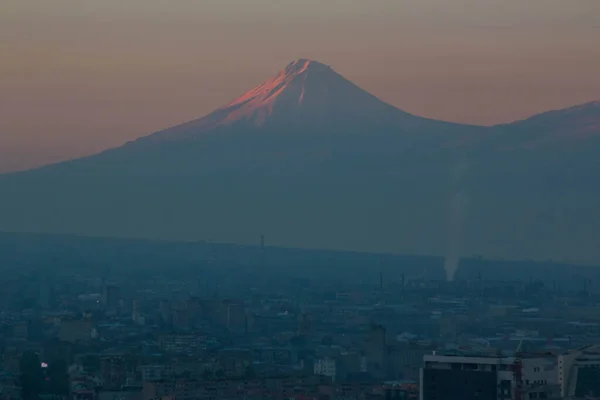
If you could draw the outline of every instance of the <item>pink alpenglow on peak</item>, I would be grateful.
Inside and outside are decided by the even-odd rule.
[[[204,117],[153,135],[153,139],[168,140],[188,139],[200,134],[222,127],[231,127],[235,124],[254,129],[268,129],[281,131],[293,126],[301,130],[305,128],[326,130],[324,126],[353,126],[357,123],[363,124],[367,121],[399,125],[424,120],[400,110],[380,100],[343,77],[326,64],[305,59],[299,59],[290,63],[273,77]]]
[[[243,119],[252,120],[256,126],[263,126],[267,119],[273,115],[275,107],[281,112],[286,113],[303,106],[305,99],[310,97],[313,102],[321,100],[321,105],[311,104],[314,108],[323,108],[327,95],[327,88],[343,78],[328,66],[318,62],[305,59],[299,59],[290,63],[274,77],[237,98],[219,110],[225,110],[229,111],[223,122],[230,123]]]
[[[276,102],[280,101],[282,96],[288,103],[292,97],[298,99],[291,102],[301,106],[306,89],[306,80],[309,73],[314,73],[318,71],[330,71],[335,74],[331,69],[323,64],[309,60],[299,59],[291,63],[274,77],[234,100],[220,110],[232,109],[225,119],[225,121],[230,123],[243,118],[254,118],[256,125],[262,125],[272,113]]]

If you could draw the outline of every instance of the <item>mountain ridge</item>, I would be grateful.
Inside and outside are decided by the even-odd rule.
[[[206,240],[250,244],[263,232],[278,246],[439,255],[454,259],[461,255],[479,254],[491,257],[549,259],[599,263],[600,251],[594,239],[600,232],[600,189],[593,183],[600,172],[600,127],[595,105],[535,117],[510,124],[486,127],[432,120],[404,112],[366,92],[326,66],[301,59],[289,64],[278,75],[202,118],[161,131],[95,155],[19,173],[0,175],[3,206],[0,210],[0,231],[60,233],[183,240]]]

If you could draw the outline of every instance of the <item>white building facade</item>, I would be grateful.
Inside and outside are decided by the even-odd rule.
[[[440,399],[442,395],[445,400],[464,398],[474,393],[486,399],[514,399],[518,387],[515,357],[506,357],[499,355],[473,354],[453,354],[439,355],[433,354],[424,356],[424,367],[420,372],[420,400]],[[548,399],[558,397],[559,391],[559,376],[558,357],[550,355],[523,356],[521,367],[521,399]]]

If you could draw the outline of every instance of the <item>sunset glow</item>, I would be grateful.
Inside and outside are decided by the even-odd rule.
[[[26,168],[96,152],[161,129],[203,116],[272,76],[281,66],[300,56],[322,61],[383,100],[412,113],[438,119],[479,124],[491,124],[521,119],[539,112],[600,99],[600,24],[600,2],[596,0],[532,0],[525,2],[517,0],[385,0],[279,1],[264,0],[200,1],[132,0],[125,2],[114,0],[84,2],[73,0],[5,0],[0,6],[0,93],[0,171]]]

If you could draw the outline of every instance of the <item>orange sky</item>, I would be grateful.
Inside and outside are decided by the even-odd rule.
[[[201,116],[267,79],[295,58],[310,58],[329,64],[343,75],[379,97],[407,111],[429,117],[462,122],[489,124],[509,121],[547,110],[600,99],[600,0],[148,0],[3,0],[0,4],[0,171],[21,169],[96,152],[168,126]]]

